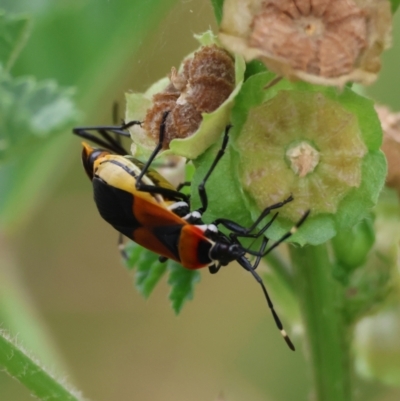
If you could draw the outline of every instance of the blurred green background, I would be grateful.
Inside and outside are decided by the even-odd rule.
[[[145,401],[208,400],[308,400],[310,386],[307,366],[299,337],[293,336],[299,351],[291,353],[277,333],[262,296],[252,278],[236,265],[225,268],[216,277],[203,272],[201,282],[196,288],[194,301],[187,304],[179,317],[175,317],[167,299],[168,288],[164,280],[147,302],[133,288],[132,279],[122,266],[116,247],[117,236],[113,229],[101,220],[93,203],[91,186],[81,167],[79,139],[73,138],[69,128],[52,140],[49,152],[57,156],[57,163],[49,162],[40,195],[21,199],[30,206],[24,214],[19,203],[10,212],[19,216],[0,238],[1,271],[0,298],[0,326],[10,330],[60,375],[65,376],[91,400]],[[32,75],[40,79],[54,78],[64,87],[76,87],[76,101],[82,113],[77,125],[110,124],[111,106],[115,100],[124,105],[124,91],[144,91],[151,83],[167,74],[172,66],[178,66],[182,58],[198,46],[192,35],[217,26],[209,0],[156,1],[98,0],[0,0],[0,8],[12,13],[32,15],[33,23],[31,36],[12,70],[13,76]],[[399,82],[400,60],[400,18],[398,14],[394,45],[383,57],[384,67],[378,82],[367,92],[394,110],[400,110]],[[32,399],[22,385],[0,372],[0,400],[25,401]],[[357,387],[358,399],[399,400],[399,390],[383,391],[377,383],[363,383]],[[275,299],[278,311],[280,299]]]

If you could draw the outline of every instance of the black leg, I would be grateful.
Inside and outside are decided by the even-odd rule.
[[[125,246],[123,236],[120,232],[118,238],[118,249],[122,258],[125,262],[128,260],[128,256],[125,250]]]
[[[213,222],[213,224],[217,225],[221,224],[227,228],[235,234],[235,236],[248,237],[253,237],[247,234],[251,233],[258,225],[272,210],[280,208],[289,202],[293,200],[292,194],[288,198],[283,201],[270,206],[263,210],[263,211],[254,223],[248,229],[230,220],[226,219],[218,219]],[[264,232],[271,224],[276,217],[275,215],[272,220],[268,223],[266,227],[263,228]],[[257,233],[255,237],[260,236]]]
[[[142,179],[150,167],[153,161],[159,152],[162,148],[164,140],[165,134],[165,130],[166,120],[169,114],[169,111],[165,111],[163,115],[162,120],[159,131],[159,141],[156,147],[145,164],[136,180],[136,189],[142,191],[149,192],[147,187],[150,187],[142,183]]]
[[[182,193],[177,190],[171,190],[167,188],[144,184],[142,180],[144,175],[146,174],[155,158],[159,152],[162,148],[164,140],[165,134],[165,128],[166,120],[169,114],[170,111],[164,112],[160,126],[159,135],[159,141],[156,147],[143,167],[140,173],[136,179],[136,189],[140,191],[159,194],[168,198],[172,199],[183,200],[188,203],[189,199],[188,196]],[[126,128],[129,123],[123,128]]]
[[[115,126],[102,126],[82,127],[78,127],[73,129],[73,133],[78,136],[82,138],[87,139],[98,145],[119,155],[127,155],[128,153],[116,139],[108,133],[114,133],[117,137],[124,136],[128,137],[131,135],[123,129],[126,126],[139,125],[142,123],[138,121],[133,121],[121,127]],[[95,135],[91,132],[97,132],[101,137]]]
[[[287,232],[280,238],[275,242],[263,253],[260,251],[254,251],[250,249],[242,247],[243,250],[252,255],[258,257],[264,257],[288,238],[294,234],[297,230],[304,222],[308,216],[311,210],[307,210],[298,222]],[[255,233],[254,238],[257,238],[262,235],[271,224],[274,219],[276,218],[277,214],[276,214],[273,219],[256,234]],[[233,234],[232,236],[236,241],[236,237],[238,237],[242,235]],[[254,236],[249,236],[252,237]]]
[[[303,215],[297,223],[286,233],[274,243],[264,252],[262,256],[266,256],[269,253],[275,248],[288,238],[294,234],[297,230],[304,222],[310,213],[310,209],[303,214]]]
[[[177,187],[177,191],[179,191],[183,188],[189,186],[191,186],[191,182],[184,182],[180,183]]]
[[[137,189],[138,191],[150,193],[155,194],[159,194],[168,199],[177,201],[181,200],[187,203],[189,202],[189,197],[183,193],[171,189],[160,187],[162,186],[147,185],[142,182],[140,186]],[[134,174],[133,176],[136,178]]]
[[[119,103],[116,101],[114,101],[112,107],[112,120],[114,125],[117,125],[119,120]],[[121,140],[121,136],[120,135],[116,135],[115,139],[120,146],[122,146]]]
[[[187,195],[172,189],[161,187],[163,186],[149,185],[144,184],[141,181],[141,185],[136,189],[139,191],[155,194],[159,194],[171,200],[178,200],[176,201],[182,200],[188,203]],[[137,186],[137,181],[140,177],[136,175],[136,171],[132,170],[129,166],[123,163],[120,163],[114,159],[114,163],[124,170],[136,180],[136,188]],[[140,174],[144,171],[142,170]]]
[[[221,266],[222,265],[218,263],[219,264],[215,265],[216,264],[209,266],[209,271],[211,274],[215,274],[220,270]]]
[[[205,184],[215,168],[221,158],[224,154],[228,143],[229,137],[229,131],[232,125],[228,125],[225,129],[225,131],[222,145],[215,158],[210,168],[200,184],[198,188],[199,195],[201,202],[202,206],[197,211],[202,214],[207,210],[208,204],[208,200],[205,188]]]

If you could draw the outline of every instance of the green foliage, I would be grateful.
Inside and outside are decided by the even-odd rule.
[[[52,81],[37,82],[33,77],[22,77],[14,78],[7,72],[10,68],[26,41],[29,33],[30,22],[26,17],[10,17],[4,13],[0,13],[0,142],[0,165],[12,156],[16,157],[23,152],[32,152],[32,148],[49,135],[61,131],[76,118],[77,113],[72,100],[72,91],[59,88],[56,82]]]
[[[10,16],[0,10],[0,62],[6,70],[10,69],[29,36],[31,26],[30,21],[27,17],[15,16]]]
[[[137,289],[145,298],[149,297],[155,287],[166,271],[167,267],[166,263],[159,262],[159,256],[154,253],[149,251],[134,243],[129,241],[125,247],[125,252],[128,258],[125,262],[126,267],[130,270],[136,269],[135,278],[135,285]]]
[[[131,271],[135,270],[135,285],[139,292],[146,298],[148,298],[161,278],[167,271],[169,274],[168,283],[171,287],[169,297],[172,307],[176,314],[179,314],[185,302],[193,298],[194,285],[200,280],[200,275],[199,271],[186,269],[174,261],[170,260],[163,263],[159,261],[159,255],[152,252],[131,241],[124,246],[124,251],[126,255],[125,266]]]
[[[223,6],[224,0],[211,0],[212,5],[214,9],[214,13],[218,24],[220,24],[222,19],[223,10]]]
[[[2,117],[0,121],[0,164],[6,162],[12,157],[17,157],[21,154],[35,151],[34,147],[39,146],[50,135],[58,133],[77,120],[77,111],[72,99],[73,93],[71,89],[60,88],[55,81],[48,81],[38,82],[32,77],[13,78],[4,71],[0,70],[0,113]]]
[[[168,267],[170,274],[168,281],[172,288],[169,297],[172,303],[172,306],[176,314],[179,314],[185,302],[193,298],[193,292],[194,286],[200,279],[200,273],[196,270],[191,270],[183,268],[181,265],[173,261],[168,261]]]
[[[256,60],[252,60],[246,64],[245,79],[246,80],[251,76],[262,72],[266,72],[267,70],[266,66],[265,65],[262,61]]]
[[[232,155],[229,147],[228,150],[220,161],[207,182],[206,187],[209,207],[203,217],[205,222],[209,223],[218,218],[224,218],[231,219],[244,226],[249,226],[252,222],[250,214],[243,202],[242,192],[233,167]],[[192,180],[191,191],[191,207],[195,210],[201,206],[198,190],[198,187],[204,178],[214,160],[217,153],[221,147],[222,139],[221,139],[194,161],[196,170]]]
[[[395,13],[400,4],[400,0],[390,0],[392,8],[392,13]]]
[[[73,90],[60,88],[55,81],[37,82],[33,77],[12,77],[5,69],[0,67],[0,190],[2,194],[0,201],[0,226],[6,229],[12,226],[32,209],[36,202],[41,196],[41,183],[47,182],[53,171],[49,167],[49,162],[53,161],[55,157],[43,157],[43,151],[49,148],[48,137],[60,132],[77,119],[77,111],[72,99]],[[5,44],[4,49],[1,54],[0,63],[10,68],[26,39],[29,24],[27,18],[9,17],[2,13],[0,20],[1,27],[0,38]],[[35,180],[37,185],[32,185]]]

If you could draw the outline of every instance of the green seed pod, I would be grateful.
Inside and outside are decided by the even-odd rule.
[[[333,238],[332,243],[336,259],[346,270],[351,271],[365,263],[367,258],[367,255],[375,241],[375,234],[373,224],[370,219],[364,219],[349,230],[342,230]]]
[[[374,243],[362,267],[351,270],[341,262],[339,268],[335,267],[334,274],[338,279],[338,270],[342,269],[345,278],[341,280],[345,285],[346,301],[343,305],[343,316],[350,326],[360,320],[359,319],[372,311],[376,311],[386,305],[389,300],[397,302],[400,286],[399,263],[399,247],[400,233],[398,228],[400,223],[400,210],[397,198],[395,193],[385,190],[381,195],[377,206],[374,211],[375,219],[373,226],[375,239]],[[336,255],[341,260],[352,261],[352,256],[345,257],[346,246],[344,240],[338,244],[335,237],[334,242],[334,249],[340,244],[339,254],[335,251]],[[355,228],[355,232],[365,231],[361,236],[368,236],[368,229],[361,223],[359,228]],[[351,246],[347,250],[351,252]]]

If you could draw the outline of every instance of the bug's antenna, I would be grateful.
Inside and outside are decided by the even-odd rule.
[[[253,265],[243,256],[238,259],[238,261],[246,270],[250,271],[253,276],[262,288],[265,297],[274,319],[277,327],[280,331],[284,339],[291,350],[295,351],[295,347],[283,327],[281,320],[275,310],[271,299],[261,277],[254,271],[258,266],[261,260],[261,258],[269,253],[276,247],[286,239],[292,235],[293,235],[306,219],[310,213],[310,210],[307,210],[298,222],[285,234],[277,241],[274,243],[265,251],[268,242],[268,238],[264,238],[261,246],[258,252],[251,252],[243,247],[243,250],[258,257],[256,259]],[[275,214],[271,220],[271,222],[265,226],[257,235],[262,235],[270,225],[270,223],[276,218],[277,214]]]
[[[267,302],[268,306],[269,307],[273,317],[276,325],[284,339],[289,348],[293,351],[295,351],[295,348],[293,344],[285,330],[284,331],[283,325],[277,313],[274,308],[274,306],[266,288],[261,277],[254,270],[258,265],[261,259],[261,256],[258,256],[256,261],[253,267],[251,264],[243,255],[238,261],[245,269],[249,271],[260,285],[262,289]],[[264,239],[260,250],[263,251],[267,243],[267,239]]]

